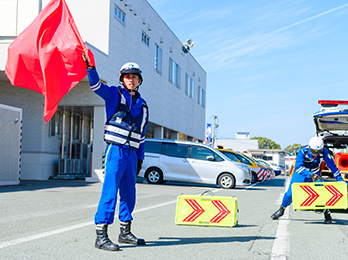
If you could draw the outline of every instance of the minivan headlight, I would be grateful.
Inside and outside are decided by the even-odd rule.
[[[247,166],[242,164],[238,164],[237,167],[245,171],[246,172],[248,172],[249,171],[249,167]]]

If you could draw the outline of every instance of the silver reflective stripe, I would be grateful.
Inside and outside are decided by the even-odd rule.
[[[119,128],[114,126],[108,125],[106,125],[105,128],[105,130],[110,131],[110,132],[119,134],[127,137],[129,133],[129,131],[122,129]]]
[[[128,137],[129,133],[129,131],[125,130],[115,126],[107,125],[105,126],[105,130],[110,131],[110,132],[122,135]],[[140,140],[141,139],[141,135],[133,132],[131,134],[131,138],[133,138],[137,140]]]
[[[319,172],[321,170],[318,168],[314,169],[313,168],[312,172],[315,173]]]
[[[112,135],[106,134],[105,133],[104,137],[106,141],[109,141],[115,143],[121,144],[125,144],[127,141],[127,139],[125,138],[117,137]]]
[[[301,172],[305,169],[304,167],[300,167],[297,171],[300,173]]]
[[[147,111],[146,107],[143,107],[143,117],[140,130],[141,134],[143,131],[146,120],[147,115]]]
[[[141,137],[141,135],[136,133],[132,132],[131,137],[132,138],[137,140],[140,141]]]
[[[129,143],[130,147],[138,149],[139,147],[139,143],[131,141]]]
[[[334,177],[337,177],[340,173],[339,169],[338,172],[337,170],[334,174]]]
[[[126,104],[126,100],[122,92],[121,94],[121,104],[125,104],[124,105]]]
[[[104,172],[106,172],[106,168],[109,154],[111,147],[111,145],[110,145],[107,150],[105,156],[105,160],[104,164],[105,170]]]
[[[91,90],[94,91],[98,90],[100,88],[101,84],[101,83],[99,80],[98,83],[92,86],[90,86]]]

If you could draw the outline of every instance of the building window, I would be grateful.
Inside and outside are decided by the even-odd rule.
[[[187,73],[185,76],[185,94],[191,98],[193,99],[194,97],[194,81]]]
[[[202,106],[203,107],[205,107],[205,90],[199,86],[198,87],[198,104]]]
[[[169,60],[169,82],[170,82],[176,86],[178,88],[180,88],[181,74],[181,69],[179,65],[173,60],[170,57]]]
[[[61,115],[60,111],[57,111],[51,119],[50,122],[50,136],[57,137],[59,137],[61,134]]]
[[[81,116],[76,114],[73,114],[73,139],[76,140],[81,140]]]
[[[142,32],[142,42],[148,46],[150,45],[150,38],[143,30]]]
[[[126,14],[117,6],[115,5],[114,11],[114,15],[116,19],[124,25],[125,25],[125,18]]]
[[[154,65],[155,71],[161,75],[162,73],[162,50],[156,43],[155,45],[155,52]]]

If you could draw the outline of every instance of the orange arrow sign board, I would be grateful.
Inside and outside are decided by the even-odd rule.
[[[293,205],[294,209],[300,210],[317,209],[347,209],[347,184],[344,182],[316,182],[314,183],[294,183],[292,186],[292,193]]]
[[[176,224],[185,225],[193,225],[216,226],[227,226],[231,227],[237,224],[237,199],[232,197],[212,196],[184,195],[178,197],[176,216]]]

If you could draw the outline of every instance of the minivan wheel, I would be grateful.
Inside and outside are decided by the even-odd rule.
[[[235,186],[235,179],[233,175],[228,173],[225,173],[220,176],[219,176],[218,180],[218,184],[221,188],[228,189],[233,189]]]
[[[256,173],[254,172],[252,172],[251,180],[250,183],[253,184],[257,182],[258,178]]]
[[[153,168],[149,169],[146,175],[147,182],[151,184],[158,184],[163,183],[163,174],[161,170],[157,168]]]

